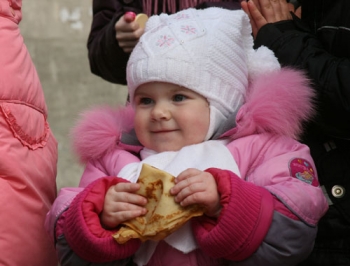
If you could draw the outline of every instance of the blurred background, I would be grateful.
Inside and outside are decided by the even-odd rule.
[[[58,142],[58,168],[57,183],[58,189],[65,186],[77,186],[83,169],[71,152],[69,134],[70,130],[77,119],[80,112],[95,105],[107,104],[111,105],[124,104],[127,94],[126,87],[109,83],[91,73],[88,61],[86,45],[92,18],[92,0],[23,0],[23,17],[20,27],[25,42],[35,64],[42,84],[48,108],[48,117],[51,128]]]

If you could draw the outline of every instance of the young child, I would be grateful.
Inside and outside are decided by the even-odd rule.
[[[83,265],[90,262],[109,265],[123,265],[131,262],[142,265],[295,265],[310,254],[315,239],[317,222],[327,209],[327,203],[319,186],[313,162],[308,147],[295,140],[301,132],[302,122],[310,117],[312,110],[312,91],[302,73],[289,69],[281,69],[272,52],[264,47],[254,50],[249,19],[243,11],[233,11],[217,8],[210,8],[203,10],[188,9],[173,15],[154,16],[149,19],[143,36],[131,55],[127,69],[130,105],[119,109],[101,108],[87,112],[74,131],[75,148],[86,167],[78,188],[63,189],[48,216],[46,226],[54,238],[61,265]],[[119,244],[111,237],[124,221],[146,214],[146,199],[136,194],[140,184],[135,183],[143,163],[149,164],[176,176],[176,183],[169,192],[182,207],[197,203],[205,208],[204,216],[193,218],[177,231],[160,241],[141,241],[133,238],[124,244]]]

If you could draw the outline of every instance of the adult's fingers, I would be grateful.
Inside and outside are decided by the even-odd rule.
[[[119,42],[119,46],[122,48],[125,53],[131,53],[132,51],[135,47],[138,42],[139,41],[128,41],[124,42]]]
[[[284,0],[259,0],[260,2],[260,9],[261,13],[264,17],[268,23],[272,23],[279,22],[279,21],[291,19],[291,16],[289,10],[288,3]]]
[[[140,36],[139,35],[137,31],[127,32],[120,31],[116,33],[116,38],[118,42],[133,41],[138,41]]]
[[[274,20],[270,22],[274,22],[283,20],[283,15],[281,5],[281,0],[270,0],[271,5],[274,13]]]
[[[116,23],[114,27],[116,31],[117,32],[121,31],[125,32],[129,32],[137,30],[139,28],[139,24],[134,21],[127,21],[125,18],[125,16],[122,16]]]
[[[247,2],[252,1],[258,10],[261,11],[260,0],[250,0]]]
[[[270,23],[275,22],[275,13],[274,8],[271,2],[276,0],[259,0],[260,6],[259,8],[260,12],[265,19],[266,21]]]
[[[124,20],[129,23],[135,20],[136,16],[137,15],[133,12],[126,12],[123,17],[124,17]]]
[[[246,1],[242,1],[241,3],[241,7],[246,14],[248,15],[250,22],[252,30],[253,36],[255,37],[257,33],[258,30],[255,22],[251,15],[250,10]]]
[[[138,43],[139,39],[144,32],[144,28],[138,28],[137,30],[129,32],[124,32],[122,31],[116,32],[116,38],[120,47],[125,51],[123,52],[129,53],[133,50],[137,43]]]
[[[268,23],[264,16],[263,15],[252,0],[249,1],[244,3],[243,1],[241,4],[242,8],[248,15],[250,19],[252,28],[252,32],[254,37],[255,38],[257,34],[261,27],[262,27]]]
[[[283,15],[282,20],[292,20],[291,10],[289,5],[286,0],[280,0],[281,2],[280,1],[281,7],[281,11]]]

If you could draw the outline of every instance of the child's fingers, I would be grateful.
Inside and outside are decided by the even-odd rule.
[[[197,193],[205,191],[205,188],[203,183],[202,182],[198,182],[192,178],[187,182],[186,186],[182,187],[175,197],[175,201],[180,203],[181,205],[186,206],[190,204],[197,203],[196,200],[199,201]]]
[[[146,198],[135,193],[140,189],[140,185],[136,183],[121,182],[109,188],[106,194],[104,202],[103,210],[101,216],[101,221],[103,225],[109,228],[113,228],[121,223],[144,214],[148,211],[144,207],[147,202]]]
[[[113,187],[114,192],[113,197],[113,201],[116,202],[121,202],[143,206],[147,203],[147,199],[146,198],[135,193],[139,190],[140,186],[139,184],[135,183],[119,183]]]
[[[183,180],[175,185],[173,191],[178,192],[173,194],[177,196],[175,196],[175,201],[180,203],[183,206],[185,206],[193,204],[210,205],[213,200],[217,200],[217,186],[214,178],[210,173],[201,171],[194,169],[197,173],[188,178]]]
[[[113,186],[114,191],[119,192],[135,192],[140,189],[140,185],[137,183],[122,182]]]
[[[145,208],[141,206],[134,204],[126,202],[114,202],[114,203],[107,206],[104,209],[109,215],[113,215],[112,216],[121,212],[135,211],[136,212],[143,212]]]
[[[116,201],[121,202],[122,202],[134,205],[143,206],[147,203],[147,199],[144,197],[140,195],[132,193],[120,192],[119,192],[117,197],[115,199]]]
[[[118,223],[119,224],[132,219],[140,216],[146,214],[146,211],[143,209],[139,209],[137,210],[133,210],[123,211],[116,213],[115,218]]]
[[[170,193],[173,195],[177,195],[180,191],[189,186],[195,181],[193,178],[195,176],[201,173],[202,171],[192,168],[190,168],[182,172],[176,177],[175,182],[175,186],[170,189]]]
[[[175,183],[178,183],[191,177],[197,175],[201,173],[202,171],[199,170],[194,168],[189,168],[187,169],[182,172],[177,176],[175,181],[177,182]]]
[[[138,216],[145,212],[146,210],[145,208],[138,205],[122,202],[119,203],[115,205],[115,210],[114,208],[113,213],[117,214],[126,212],[139,213],[139,215]]]
[[[116,212],[112,212],[105,210],[102,212],[101,217],[101,222],[105,227],[109,228],[113,228],[129,220],[140,216],[146,214],[147,210],[143,208],[137,208],[139,209],[135,209]]]

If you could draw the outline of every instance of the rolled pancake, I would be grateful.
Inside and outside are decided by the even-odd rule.
[[[130,220],[122,224],[120,230],[113,235],[114,239],[119,243],[122,244],[133,238],[138,238],[142,241],[151,240],[158,241],[163,239],[175,231],[191,218],[195,216],[202,216],[204,209],[198,205],[194,205],[183,207],[179,204],[175,202],[174,198],[169,191],[174,185],[175,177],[166,172],[151,166],[147,164],[143,164],[138,181],[140,188],[137,194],[141,195],[147,198],[148,201],[146,205],[147,214]]]

